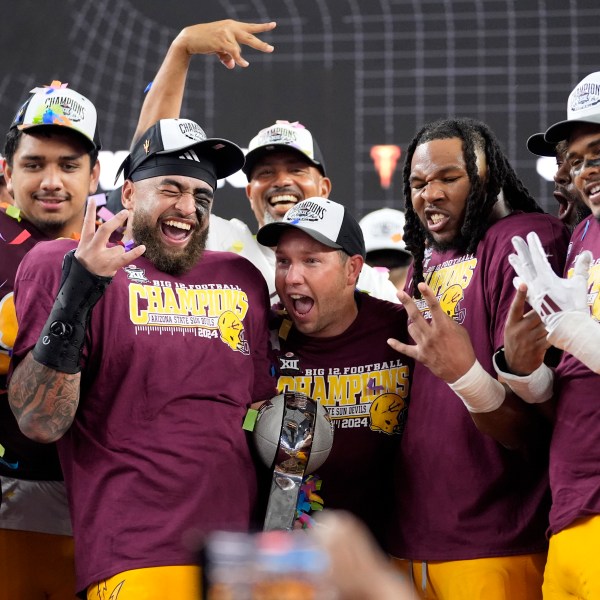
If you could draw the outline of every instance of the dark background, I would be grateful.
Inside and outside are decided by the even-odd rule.
[[[324,154],[333,186],[332,198],[352,208],[357,217],[382,206],[402,208],[401,157],[389,188],[382,187],[369,152],[374,144],[395,144],[404,149],[422,123],[442,116],[467,115],[482,119],[493,128],[526,185],[549,212],[556,212],[550,184],[536,173],[536,158],[525,149],[526,137],[565,117],[568,93],[587,74],[598,69],[599,0],[476,0],[249,0],[114,0],[43,2],[36,0],[0,0],[1,16],[0,127],[6,131],[14,113],[31,88],[59,78],[94,101],[99,111],[103,149],[112,152],[128,149],[146,86],[152,79],[172,38],[186,25],[226,18],[257,22],[276,20],[279,27],[263,37],[277,48],[271,56],[247,49],[244,53],[251,67],[228,72],[214,57],[198,56],[193,61],[182,115],[197,120],[210,135],[230,138],[244,148],[257,131],[278,119],[299,120],[314,133]],[[226,183],[217,196],[214,212],[226,217],[238,216],[255,226],[243,189]],[[108,156],[103,162],[106,176],[115,171]]]

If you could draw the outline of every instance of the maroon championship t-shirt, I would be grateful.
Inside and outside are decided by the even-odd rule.
[[[417,560],[456,560],[529,553],[544,550],[549,506],[547,453],[510,451],[479,431],[461,400],[443,381],[432,374],[427,367],[417,363],[414,369],[409,417],[396,462],[396,503],[389,548],[393,556]],[[513,213],[491,226],[473,254],[429,251],[425,254],[424,275],[444,310],[468,330],[477,358],[485,370],[495,377],[492,361],[493,352],[503,345],[503,332],[508,310],[515,292],[512,280],[515,274],[506,257],[513,252],[511,237],[537,231],[557,272],[562,272],[569,234],[558,220],[548,215]],[[424,300],[416,300],[427,319],[428,313]]]
[[[293,326],[285,339],[280,339],[281,347],[277,355],[278,391],[297,390],[317,400],[327,408],[335,427],[333,448],[326,461],[315,473],[322,479],[321,495],[325,509],[345,509],[362,518],[379,540],[389,526],[394,454],[403,432],[408,412],[411,360],[393,350],[386,342],[391,337],[403,340],[407,339],[407,317],[404,307],[357,292],[358,316],[342,334],[327,338],[316,338],[300,334]]]
[[[152,566],[193,564],[201,533],[217,529],[248,529],[258,487],[249,446],[242,424],[247,408],[254,401],[271,398],[275,391],[268,351],[268,292],[262,276],[247,260],[230,253],[207,252],[192,270],[179,277],[160,272],[144,256],[118,271],[108,289],[93,310],[87,332],[79,407],[72,426],[58,443],[72,513],[78,590],[122,571]],[[73,241],[41,242],[22,263],[17,276],[16,299],[17,316],[25,315],[15,347],[15,360],[21,359],[34,345],[52,307],[61,276],[60,266],[65,252],[74,247]]]
[[[46,236],[30,223],[20,216],[19,211],[12,209],[14,216],[10,216],[3,207],[0,211],[0,443],[4,449],[0,458],[0,476],[30,480],[63,480],[55,444],[37,444],[22,434],[8,403],[7,390],[7,378],[17,325],[14,303],[14,283],[17,270],[24,256],[40,241],[47,240]]]
[[[552,492],[552,506],[550,514],[550,533],[556,533],[573,523],[576,519],[600,514],[600,412],[598,408],[600,377],[571,355],[565,352],[555,372],[555,392],[558,402],[550,453],[550,484]],[[591,216],[578,225],[573,233],[565,268],[565,276],[571,277],[576,258],[584,250],[590,250],[594,257],[588,281],[588,299],[591,315],[596,321],[600,321],[600,224]]]

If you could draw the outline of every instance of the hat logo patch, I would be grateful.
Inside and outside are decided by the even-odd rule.
[[[179,122],[178,124],[180,132],[186,137],[191,140],[199,142],[203,141],[207,139],[205,133],[200,126],[193,122],[187,121]]]
[[[259,145],[266,145],[269,143],[277,143],[290,144],[298,141],[295,132],[286,127],[272,127],[262,133],[259,138]]]
[[[401,241],[403,237],[402,233],[397,232],[395,224],[389,223],[381,223],[376,226],[372,232],[376,236],[381,237],[388,238],[395,242]]]
[[[296,206],[289,211],[286,221],[295,224],[302,222],[314,222],[321,221],[325,218],[326,210],[324,207],[316,203],[308,201],[303,201],[302,203]]]
[[[46,99],[44,104],[46,112],[52,112],[65,117],[74,122],[85,120],[85,109],[83,105],[69,97],[61,97],[51,96]]]
[[[570,110],[574,112],[575,111],[586,109],[600,104],[600,84],[586,82],[577,88],[572,96]]]
[[[196,162],[201,162],[198,156],[194,150],[192,149],[186,151],[178,157],[179,159],[192,160]]]

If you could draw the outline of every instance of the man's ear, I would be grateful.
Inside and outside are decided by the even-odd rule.
[[[320,182],[320,193],[321,197],[328,198],[331,192],[332,186],[331,180],[327,177],[322,177],[321,181]]]
[[[8,164],[7,159],[2,159],[0,162],[2,162],[2,166],[4,177],[8,192],[13,196],[12,175],[12,168]]]
[[[261,205],[261,202],[255,202],[252,198],[252,187],[249,182],[246,186],[246,194],[250,204],[250,207],[257,221],[259,227],[261,227],[265,224],[264,221],[264,215],[263,213],[264,209]]]
[[[347,272],[348,279],[348,283],[354,287],[359,277],[361,271],[364,264],[364,260],[362,256],[357,254],[350,257],[347,262],[348,271]]]
[[[91,174],[89,188],[89,195],[94,195],[97,191],[99,181],[100,171],[100,163],[97,159],[91,170]]]
[[[121,202],[124,208],[131,210],[134,208],[135,202],[135,189],[134,185],[132,181],[127,179],[123,184],[121,194]]]
[[[250,183],[247,183],[245,190],[246,190],[246,194],[252,210],[254,213],[254,205],[251,194],[252,188]]]

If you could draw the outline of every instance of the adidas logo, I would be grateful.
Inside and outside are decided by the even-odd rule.
[[[180,159],[192,160],[197,162],[201,162],[198,156],[194,150],[188,150],[178,157]]]

